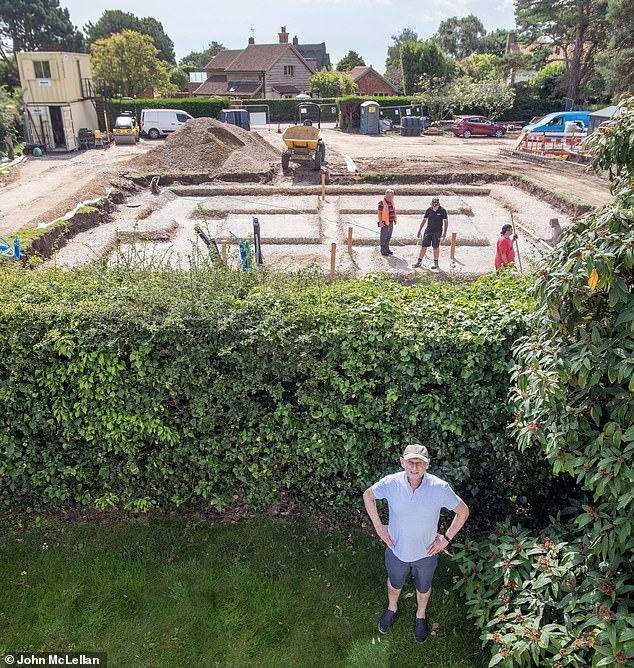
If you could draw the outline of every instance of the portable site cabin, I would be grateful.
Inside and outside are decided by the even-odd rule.
[[[588,130],[588,134],[595,132],[602,123],[612,119],[618,106],[614,105],[590,113],[590,118]]]
[[[44,145],[47,151],[72,151],[78,149],[78,136],[80,128],[87,128],[93,130],[98,128],[97,114],[94,102],[89,54],[58,52],[17,52],[17,60],[20,80],[23,91],[25,122],[25,139],[34,144]]]

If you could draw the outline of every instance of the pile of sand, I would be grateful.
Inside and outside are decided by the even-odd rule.
[[[137,172],[175,175],[200,174],[207,174],[215,178],[231,180],[247,180],[251,177],[255,180],[271,175],[280,163],[280,153],[257,134],[210,118],[200,118],[189,121],[157,146],[143,155],[133,159],[128,165]]]

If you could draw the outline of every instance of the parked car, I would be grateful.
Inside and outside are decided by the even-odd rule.
[[[152,139],[156,139],[162,136],[166,136],[175,131],[182,125],[193,118],[191,115],[184,111],[175,109],[143,109],[141,113],[141,135]]]
[[[572,129],[572,124],[576,124],[579,128],[575,132],[587,133],[590,120],[590,111],[574,111],[572,112],[557,112],[549,114],[527,125],[522,128],[523,132],[530,134],[542,134],[546,136],[557,136],[565,132],[567,123],[571,125],[567,126]]]
[[[506,132],[506,127],[483,116],[470,115],[457,118],[451,128],[455,135],[467,138],[474,136],[489,136],[502,137]]]

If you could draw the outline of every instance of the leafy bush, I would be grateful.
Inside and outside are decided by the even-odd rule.
[[[492,555],[489,564],[479,563],[471,545],[459,556],[465,575],[476,578],[472,585],[461,584],[471,603],[482,609],[481,626],[494,630],[498,637],[486,633],[483,639],[494,640],[500,650],[492,662],[508,666],[629,665],[634,657],[634,616],[632,612],[634,529],[632,483],[634,476],[634,156],[634,98],[622,104],[616,122],[591,138],[597,164],[610,172],[615,196],[610,204],[580,220],[564,232],[564,242],[556,247],[543,267],[535,285],[536,306],[532,322],[533,334],[518,341],[513,397],[518,413],[516,431],[520,448],[530,450],[538,443],[557,476],[574,478],[590,498],[564,531],[576,537],[574,546],[561,530],[553,536],[558,546],[536,563],[531,557],[538,554],[535,540],[522,532],[528,549],[503,530],[499,542],[479,544],[476,549]],[[526,619],[529,610],[531,627],[522,641],[504,625],[518,615]],[[507,576],[490,570],[499,567],[498,557],[508,559],[508,576],[516,582],[511,593]],[[484,606],[481,599],[494,593],[502,603]],[[511,574],[511,567],[516,567],[517,577]],[[502,599],[501,586],[507,590]]]
[[[179,109],[189,113],[193,118],[204,117],[217,118],[219,112],[223,109],[229,107],[230,102],[228,98],[164,98],[136,99],[135,102],[139,110],[146,108],[157,109]],[[118,109],[120,104],[120,99],[114,99],[110,101],[113,109]]]
[[[237,496],[260,508],[286,497],[314,507],[340,509],[358,505],[360,491],[395,465],[404,442],[423,439],[434,454],[436,470],[482,510],[482,520],[513,510],[516,504],[550,504],[549,471],[540,461],[539,448],[521,454],[509,449],[506,428],[511,416],[505,398],[508,391],[511,343],[526,330],[527,304],[524,285],[497,274],[471,285],[404,287],[383,279],[327,284],[313,274],[284,277],[195,269],[191,273],[139,271],[123,267],[113,270],[94,268],[70,272],[6,273],[1,287],[0,336],[3,354],[0,364],[0,449],[1,498],[18,508],[52,507],[70,503],[118,504],[140,509],[156,505],[181,505],[203,500],[222,506]]]
[[[460,576],[454,578],[457,587],[467,598],[471,616],[482,631],[482,638],[493,644],[493,654],[490,664],[511,667],[532,665],[542,667],[628,665],[632,657],[632,632],[627,574],[615,572],[593,558],[582,529],[574,529],[554,523],[536,537],[523,527],[506,524],[498,525],[496,533],[478,541],[468,540],[458,546],[454,556],[460,567]]]

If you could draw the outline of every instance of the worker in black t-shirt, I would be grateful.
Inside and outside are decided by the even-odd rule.
[[[420,239],[422,230],[426,226],[422,239],[422,245],[417,261],[413,266],[416,268],[420,268],[426,252],[430,245],[433,247],[434,264],[433,269],[438,269],[439,250],[440,240],[445,240],[448,227],[448,218],[446,209],[440,206],[439,198],[434,197],[431,202],[431,206],[426,211],[416,236]]]

